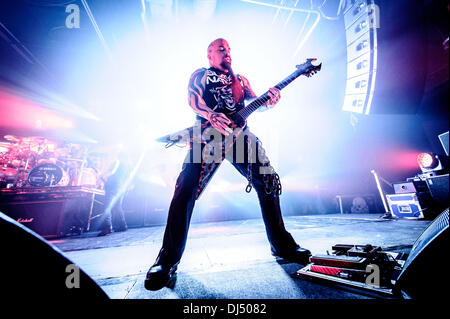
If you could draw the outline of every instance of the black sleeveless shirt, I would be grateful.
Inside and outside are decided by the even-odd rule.
[[[203,68],[195,71],[191,79],[196,82],[200,81],[203,87],[203,93],[202,97],[208,107],[217,113],[232,114],[240,110],[244,107],[243,101],[235,103],[231,89],[232,81],[232,76],[215,68],[210,67],[209,69]],[[197,115],[197,120],[205,121],[205,119]],[[241,85],[243,86],[241,77],[237,75]]]

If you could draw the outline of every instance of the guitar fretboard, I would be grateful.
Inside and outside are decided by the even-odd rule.
[[[238,115],[242,117],[243,119],[247,119],[251,114],[266,103],[266,102],[270,100],[270,96],[267,92],[262,95],[256,99],[244,108],[238,112]],[[304,73],[304,70],[297,70],[283,80],[274,87],[278,89],[279,90],[281,90],[297,78]]]

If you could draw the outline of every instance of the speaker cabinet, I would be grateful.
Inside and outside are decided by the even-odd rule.
[[[53,187],[31,188],[3,189],[0,192],[0,211],[37,233],[41,236],[47,238],[54,238],[66,236],[72,234],[78,234],[84,231],[88,231],[90,227],[90,219],[95,195],[104,193],[102,191],[75,186],[73,187]]]
[[[435,202],[437,207],[442,209],[448,206],[449,200],[449,174],[444,174],[446,175],[431,176],[426,179],[426,183],[427,183],[431,196]]]
[[[449,215],[449,210],[448,208],[438,216],[424,231],[415,242],[411,251],[396,282],[396,289],[407,298],[442,298],[446,295],[445,292],[448,287],[449,277],[446,272],[447,268],[448,241]]]
[[[344,6],[344,20],[346,32],[347,52],[347,82],[343,110],[363,114],[368,114],[373,96],[377,67],[377,21],[379,13],[373,0],[347,0]]]
[[[344,101],[342,109],[353,113],[366,114],[415,114],[422,100],[427,72],[427,53],[425,25],[424,4],[420,1],[398,0],[342,0],[343,7],[347,49],[347,83]]]
[[[412,179],[412,180],[405,182],[401,182],[393,183],[393,187],[395,192],[395,194],[414,193],[421,192],[427,192],[428,190],[426,182],[420,180],[416,180]]]

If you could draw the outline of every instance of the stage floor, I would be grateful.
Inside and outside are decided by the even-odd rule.
[[[125,232],[113,233],[104,237],[95,237],[95,231],[78,237],[72,237],[49,241],[63,251],[65,255],[80,267],[101,286],[110,298],[119,299],[278,299],[355,299],[375,297],[347,290],[299,279],[293,276],[303,265],[278,261],[271,255],[262,219],[242,220],[192,224],[190,230],[186,249],[178,269],[176,282],[174,287],[153,291],[145,290],[143,282],[147,271],[154,261],[160,248],[164,230],[163,226],[130,229]],[[313,254],[325,254],[335,244],[370,244],[380,246],[387,250],[408,252],[416,239],[432,221],[398,219],[394,220],[381,220],[377,214],[352,215],[325,215],[291,216],[284,218],[286,227],[300,245],[311,250]]]

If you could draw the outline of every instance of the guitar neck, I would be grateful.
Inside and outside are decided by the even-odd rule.
[[[269,96],[268,92],[267,92],[262,95],[253,101],[251,103],[237,113],[244,119],[247,119],[252,113],[262,106],[268,101],[270,100],[270,96]],[[280,82],[273,87],[278,88],[276,89],[281,90],[301,75],[304,72],[301,70],[297,70]]]

